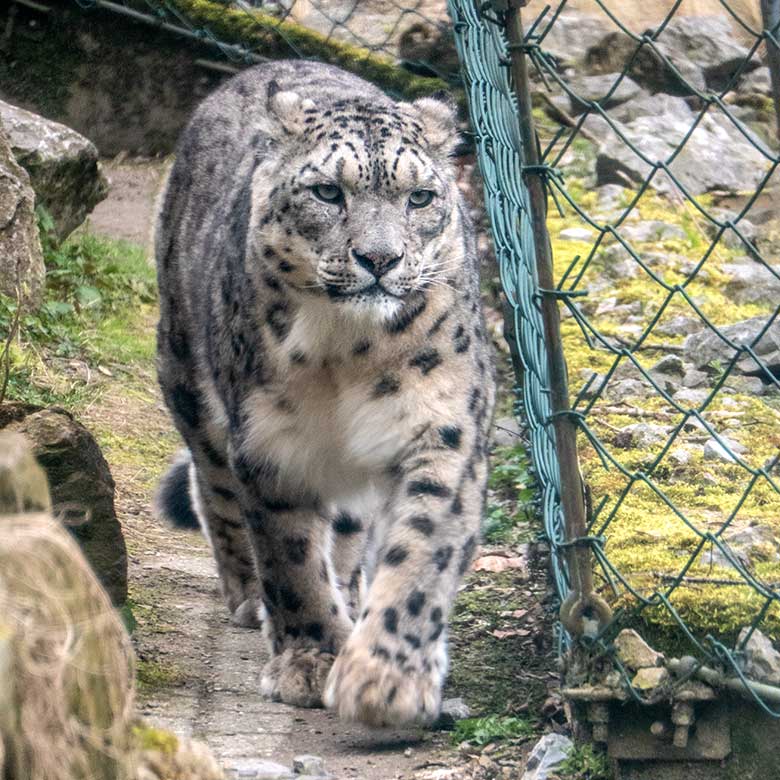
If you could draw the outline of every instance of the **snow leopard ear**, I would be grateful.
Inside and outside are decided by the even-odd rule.
[[[303,131],[304,126],[305,112],[317,108],[311,99],[303,98],[296,92],[282,90],[276,81],[272,80],[268,83],[267,94],[267,112],[269,117],[277,123],[286,133],[297,135]]]
[[[443,156],[451,156],[459,142],[457,123],[457,106],[450,96],[445,93],[438,93],[434,96],[419,98],[412,104],[422,122],[423,128],[423,138],[431,150]]]

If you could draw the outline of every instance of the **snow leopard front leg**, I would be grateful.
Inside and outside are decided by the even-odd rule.
[[[353,631],[329,675],[324,701],[344,719],[361,721],[379,726],[433,721],[440,709],[441,689],[447,671],[446,622],[461,578],[468,568],[477,546],[487,472],[485,434],[478,426],[469,433],[455,424],[432,428],[397,469],[384,537],[379,546],[367,600]]]
[[[327,675],[352,626],[331,560],[331,521],[321,513],[318,498],[302,490],[287,488],[280,482],[280,471],[270,460],[258,455],[237,449],[238,455],[231,462],[240,486],[240,503],[255,555],[262,597],[266,612],[264,629],[272,657],[262,672],[261,692],[270,698],[298,706],[313,707],[322,706],[322,693]]]

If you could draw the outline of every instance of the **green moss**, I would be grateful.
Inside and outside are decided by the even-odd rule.
[[[136,664],[136,678],[139,689],[144,692],[181,686],[186,678],[184,673],[172,664],[156,660],[138,660]]]
[[[179,745],[178,738],[173,734],[167,731],[149,726],[145,724],[140,724],[133,727],[133,735],[138,745],[139,749],[158,751],[168,755],[173,755],[178,749]]]
[[[740,465],[702,458],[707,432],[692,427],[681,432],[673,447],[687,449],[688,461],[682,465],[667,458],[657,466],[653,465],[682,416],[658,395],[646,398],[639,394],[622,401],[597,399],[586,423],[628,474],[645,473],[695,528],[690,528],[660,496],[641,481],[634,482],[613,465],[604,463],[582,432],[578,437],[582,470],[592,492],[594,506],[605,501],[593,530],[606,536],[605,555],[636,591],[646,597],[666,591],[700,545],[702,533],[718,533],[736,511],[723,537],[756,523],[780,536],[777,494],[765,479],[759,479],[743,502],[743,497],[752,475]],[[698,581],[682,583],[670,596],[672,606],[699,640],[711,633],[727,643],[733,641],[741,627],[750,624],[764,602],[749,585],[718,585],[718,580],[742,580],[736,570],[711,563],[706,549],[700,550],[686,574]],[[643,327],[651,322],[668,293],[640,268],[638,276],[608,276],[605,253],[598,251],[583,276],[580,288],[597,290],[577,304],[602,335],[632,342],[637,336],[626,336],[626,314],[598,305],[611,297],[617,306],[630,304]],[[647,190],[636,207],[641,220],[656,220],[682,228],[685,238],[632,243],[633,247],[669,285],[684,283],[711,243],[701,216],[689,205],[682,208]],[[780,413],[771,399],[721,392],[702,415],[717,431],[744,446],[743,460],[750,469],[762,468],[780,449]],[[697,277],[686,284],[686,290],[709,320],[718,327],[760,315],[769,317],[774,307],[770,304],[736,304],[727,287],[730,278],[722,267],[741,253],[718,245]],[[635,621],[654,642],[690,652],[674,615],[664,607],[637,609],[637,600],[620,585],[613,591],[601,577],[598,587],[614,606],[628,609],[623,621]],[[592,373],[607,374],[617,356],[597,344],[591,349],[574,318],[566,318],[561,329],[573,396]],[[560,231],[583,224],[574,213],[557,214],[551,203],[548,222],[559,274],[576,254],[588,257],[592,244],[560,240]],[[659,425],[668,433],[656,444],[628,447],[617,438],[622,428],[641,422]],[[647,370],[663,355],[681,346],[685,337],[653,333],[644,344],[660,346],[660,350],[639,350],[634,357]],[[775,549],[759,549],[751,551],[751,572],[767,583],[780,581],[780,568]],[[694,310],[677,293],[662,315],[661,323],[680,315],[696,317]],[[569,190],[585,211],[593,210],[596,197],[576,180]],[[771,636],[780,638],[780,609],[771,608],[760,628]],[[703,206],[712,205],[710,196],[701,197]],[[711,383],[717,378],[717,367],[713,367]],[[641,379],[636,372],[623,375]]]
[[[313,59],[340,66],[361,76],[394,94],[411,99],[445,89],[449,86],[440,79],[415,75],[400,67],[389,57],[373,53],[368,50],[330,38],[289,20],[280,21],[277,17],[255,9],[250,11],[232,8],[210,0],[171,0],[170,5],[181,11],[193,25],[205,27],[222,41],[238,44],[272,58],[293,56]]]

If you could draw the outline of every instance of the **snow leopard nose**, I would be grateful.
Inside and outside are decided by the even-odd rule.
[[[404,256],[403,251],[400,255],[378,252],[373,252],[365,254],[361,254],[353,250],[351,251],[355,260],[361,267],[368,271],[378,279],[395,267],[400,263]]]

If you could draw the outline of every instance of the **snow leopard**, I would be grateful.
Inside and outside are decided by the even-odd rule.
[[[183,525],[200,525],[211,546],[227,604],[237,624],[262,628],[271,657],[262,670],[259,684],[264,695],[296,706],[333,708],[342,719],[380,726],[431,722],[437,717],[447,665],[447,619],[460,582],[477,549],[487,476],[488,436],[494,401],[494,368],[480,300],[478,259],[470,213],[459,189],[452,154],[458,140],[456,111],[446,95],[399,103],[363,79],[330,65],[301,61],[280,61],[251,68],[230,79],[197,108],[180,138],[159,211],[155,246],[159,282],[158,371],[163,397],[187,447],[160,484],[158,511]]]

